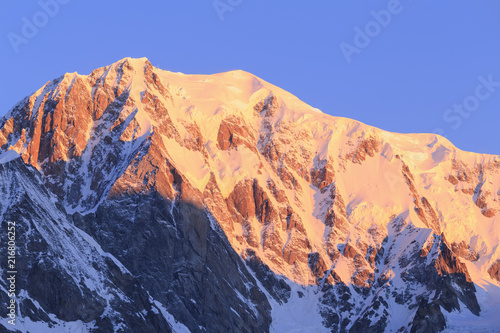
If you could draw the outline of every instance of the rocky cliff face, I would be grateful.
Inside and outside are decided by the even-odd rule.
[[[279,332],[292,328],[322,332],[372,331],[427,332],[453,328],[450,318],[460,313],[471,327],[496,311],[488,301],[482,305],[476,294],[493,292],[498,288],[500,173],[500,157],[461,152],[443,138],[433,135],[401,135],[382,131],[351,120],[325,115],[282,90],[250,74],[240,71],[211,75],[188,75],[166,72],[152,66],[146,59],[125,59],[87,75],[67,74],[49,83],[19,103],[0,121],[0,152],[16,151],[21,157],[2,164],[1,219],[18,221],[29,237],[19,238],[28,274],[20,286],[21,312],[25,327],[79,325],[88,331],[159,331]],[[49,292],[61,283],[60,294]]]
[[[59,200],[45,188],[39,172],[18,158],[6,163],[0,164],[0,190],[3,196],[0,205],[3,222],[12,221],[16,223],[17,264],[16,287],[18,307],[18,317],[16,327],[4,322],[5,328],[13,328],[23,332],[43,331],[50,328],[56,331],[68,331],[87,324],[96,332],[109,332],[113,328],[125,327],[134,332],[172,332],[171,327],[164,315],[165,311],[140,284],[137,278],[112,255],[103,251],[101,247],[87,234],[74,226]],[[9,304],[9,298],[6,292],[1,292],[2,304]],[[7,310],[4,306],[0,311],[3,318],[7,318]],[[6,282],[1,282],[2,290],[8,290]]]

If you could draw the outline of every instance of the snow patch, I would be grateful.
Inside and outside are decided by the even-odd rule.
[[[21,157],[16,151],[12,150],[8,150],[0,154],[0,164],[8,163],[9,162],[13,160]]]

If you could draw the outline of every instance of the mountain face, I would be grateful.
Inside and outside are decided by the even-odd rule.
[[[18,249],[17,301],[19,305],[16,327],[2,319],[0,331],[137,332],[428,332],[495,329],[500,326],[500,211],[500,157],[462,152],[441,136],[426,134],[392,134],[349,119],[329,116],[309,106],[288,93],[248,73],[236,71],[212,75],[187,75],[155,69],[147,59],[125,59],[87,75],[67,74],[50,82],[17,104],[0,122],[0,212],[2,221],[15,221]],[[9,303],[7,281],[0,280],[2,302]],[[0,309],[1,318],[8,318],[6,307]],[[7,244],[6,232],[1,232],[2,244]]]

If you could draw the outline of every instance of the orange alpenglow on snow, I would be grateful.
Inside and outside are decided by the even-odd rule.
[[[396,329],[426,317],[420,299],[427,299],[429,308],[442,305],[448,327],[455,321],[472,325],[484,303],[485,319],[494,320],[493,308],[500,309],[498,302],[483,296],[475,298],[474,283],[480,295],[499,293],[498,269],[500,234],[500,157],[460,151],[444,138],[433,134],[400,134],[387,132],[350,119],[330,116],[304,103],[289,93],[247,72],[235,71],[211,75],[189,75],[165,71],[152,66],[147,59],[126,58],[109,66],[97,69],[89,75],[68,74],[50,82],[15,106],[4,119],[0,131],[1,151],[14,151],[43,175],[46,185],[62,202],[68,214],[94,214],[103,202],[124,196],[156,192],[170,202],[188,202],[208,213],[212,228],[226,236],[233,250],[245,261],[267,266],[272,273],[287,280],[293,293],[288,303],[272,299],[274,324],[276,329],[306,323],[300,312],[312,307],[309,320],[321,328],[330,311],[337,313],[339,325],[343,318],[354,318],[346,327],[363,329],[361,318],[376,324],[384,316],[385,330]],[[349,292],[351,305],[343,310],[327,300]],[[464,276],[443,284],[426,282],[439,276]],[[455,293],[451,300],[440,299],[438,288],[447,288]],[[299,297],[294,292],[305,287],[322,291]],[[381,303],[379,296],[386,293],[393,295]],[[455,304],[469,315],[459,316]],[[377,316],[368,311],[376,302]],[[347,289],[340,293],[335,286]]]

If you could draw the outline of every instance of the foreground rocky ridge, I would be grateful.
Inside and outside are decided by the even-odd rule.
[[[402,135],[385,132],[348,119],[326,116],[278,88],[241,70],[209,76],[176,74],[156,69],[145,59],[125,59],[87,75],[68,74],[51,82],[16,105],[0,123],[0,150],[16,150],[33,175],[40,173],[40,190],[56,196],[57,209],[75,230],[81,230],[126,269],[135,285],[149,295],[146,305],[126,305],[137,312],[162,306],[143,321],[144,325],[166,325],[171,329],[260,332],[280,329],[281,307],[308,299],[315,299],[315,331],[439,331],[447,328],[446,313],[465,311],[473,316],[483,315],[474,284],[486,280],[498,289],[500,165],[499,157],[460,152],[446,140],[434,135]],[[87,318],[84,312],[69,318],[55,310],[62,306],[54,299],[51,305],[26,284],[26,293],[62,322],[78,320],[101,329],[103,318],[117,325],[104,309]],[[9,217],[3,212],[2,219],[26,219],[22,211]],[[66,251],[62,248],[47,253],[48,258]],[[106,275],[111,268],[105,265],[95,269]],[[26,314],[34,322],[48,319]],[[301,317],[296,324],[312,327]],[[71,272],[72,277],[79,279],[80,272]],[[168,313],[155,320],[153,314]],[[102,289],[120,288],[104,285]],[[85,296],[78,303],[90,301]],[[122,324],[132,330],[132,323]]]

